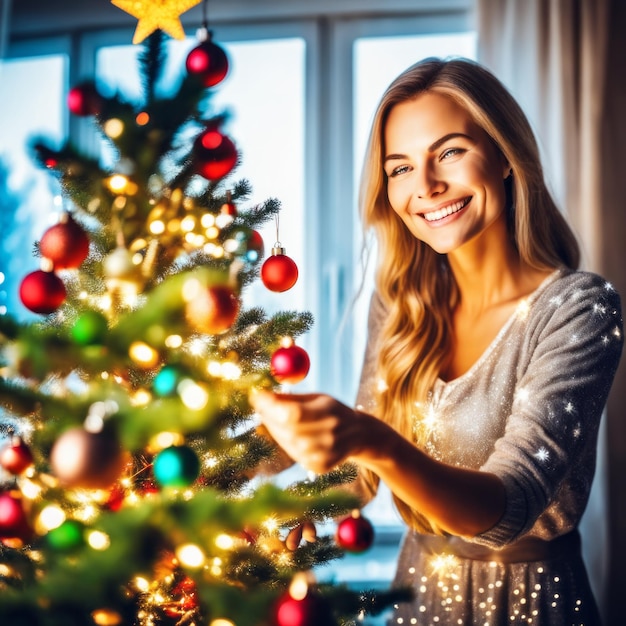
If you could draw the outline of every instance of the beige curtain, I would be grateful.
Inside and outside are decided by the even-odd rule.
[[[626,3],[622,0],[475,0],[480,61],[493,70],[515,95],[531,120],[542,150],[547,179],[555,196],[577,232],[582,247],[584,268],[603,274],[618,289],[626,306],[626,170],[626,36]],[[626,488],[626,356],[622,361],[609,401],[601,435],[598,473],[582,526],[586,559],[594,589],[608,625],[624,623],[624,590],[626,586]]]

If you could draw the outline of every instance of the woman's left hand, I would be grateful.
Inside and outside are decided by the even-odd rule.
[[[308,470],[317,473],[326,473],[359,451],[359,442],[364,433],[363,419],[367,416],[350,408],[329,396],[321,394],[277,394],[265,391],[255,391],[250,396],[251,404],[274,440],[289,456]]]

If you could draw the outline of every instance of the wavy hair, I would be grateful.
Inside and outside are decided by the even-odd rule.
[[[394,105],[414,99],[425,92],[437,93],[448,97],[462,107],[476,124],[488,134],[510,166],[513,174],[507,180],[507,197],[510,203],[507,213],[509,234],[521,260],[533,267],[544,270],[564,267],[577,268],[580,258],[579,248],[573,233],[553,200],[545,182],[537,144],[529,122],[519,105],[499,80],[485,68],[470,60],[458,58],[445,60],[429,58],[412,65],[393,81],[382,97],[374,117],[363,167],[359,203],[365,233],[373,231],[378,245],[378,260],[374,285],[388,312],[381,329],[377,365],[377,379],[385,382],[385,390],[378,394],[376,414],[407,438],[421,445],[419,424],[421,411],[451,349],[452,312],[458,300],[458,290],[446,257],[414,237],[391,207],[387,195],[387,177],[383,169],[385,125]],[[409,525],[423,532],[439,532],[425,517],[394,496],[397,509]],[[364,477],[370,489],[375,490],[378,480],[373,474],[366,472]]]

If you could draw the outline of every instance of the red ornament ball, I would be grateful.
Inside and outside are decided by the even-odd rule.
[[[299,382],[307,376],[310,368],[310,360],[306,351],[299,346],[294,345],[280,348],[273,353],[270,364],[270,370],[273,377],[280,383],[289,383],[294,384]]]
[[[198,331],[208,334],[220,334],[226,332],[233,324],[238,314],[240,305],[239,300],[231,288],[225,285],[217,285],[208,288],[189,301],[186,306],[187,319]]]
[[[222,81],[228,73],[229,68],[229,64],[227,56],[224,50],[209,39],[208,39],[190,51],[186,60],[186,68],[189,74],[197,76],[201,79],[202,83],[205,87],[213,87]]]
[[[21,541],[27,541],[32,535],[32,531],[22,504],[20,496],[10,492],[5,491],[0,493],[0,540],[10,540],[17,539]]]
[[[265,260],[261,268],[261,278],[263,283],[270,291],[279,292],[283,292],[288,290],[295,285],[298,278],[298,269],[296,263],[289,257],[283,254],[274,254]]]
[[[100,113],[102,109],[103,98],[96,88],[95,83],[88,81],[77,85],[69,90],[67,101],[68,107],[71,113],[78,116],[87,116],[96,115]]]
[[[193,150],[195,161],[195,167],[198,174],[211,181],[215,181],[224,177],[233,169],[237,162],[238,155],[237,150],[233,142],[225,135],[215,128],[208,128],[199,135],[194,142]]]
[[[126,457],[116,435],[108,430],[97,432],[90,432],[81,427],[75,427],[66,431],[55,441],[50,454],[50,464],[54,473],[65,487],[76,487],[92,489],[105,489],[110,488],[120,476],[126,464]]]
[[[33,312],[45,315],[50,314],[57,310],[65,300],[67,293],[63,282],[57,275],[52,272],[46,272],[42,270],[36,270],[27,275],[22,281],[19,291],[20,298],[25,307]]]
[[[281,597],[276,605],[275,616],[275,622],[276,626],[330,626],[336,624],[331,608],[327,600],[317,593],[309,589],[303,598],[295,598],[288,593]]]
[[[13,475],[20,475],[33,464],[33,456],[29,447],[18,437],[3,447],[0,451],[0,466]]]
[[[87,257],[89,252],[89,239],[84,229],[68,214],[65,219],[47,230],[41,239],[39,247],[42,256],[52,261],[55,270],[62,269],[78,268]]]
[[[358,511],[342,520],[338,525],[335,539],[338,545],[348,551],[355,553],[363,552],[371,547],[374,539],[374,529],[370,521],[365,518]]]

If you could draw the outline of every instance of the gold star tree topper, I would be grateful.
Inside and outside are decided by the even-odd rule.
[[[164,31],[176,39],[184,39],[185,35],[179,16],[203,0],[111,0],[112,4],[125,11],[139,20],[133,38],[133,44],[139,43],[157,29]]]

